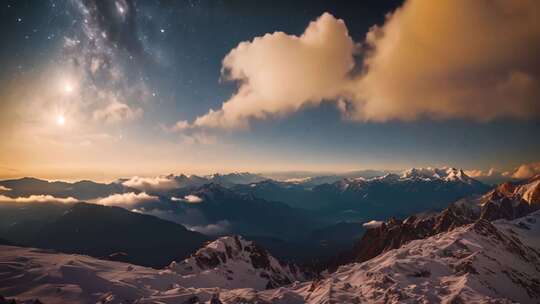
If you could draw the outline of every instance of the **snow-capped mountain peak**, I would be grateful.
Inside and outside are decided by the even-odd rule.
[[[173,262],[168,268],[172,271],[183,276],[188,277],[194,286],[202,287],[203,285],[218,286],[225,288],[235,288],[248,287],[260,290],[286,285],[296,281],[306,280],[307,275],[299,270],[295,265],[280,262],[266,251],[252,242],[245,240],[239,236],[224,236],[210,243],[200,249],[190,257],[180,262]]]
[[[401,173],[400,179],[409,179],[432,180],[458,181],[470,184],[476,181],[471,178],[461,169],[447,167],[437,168],[427,167],[425,168],[412,168],[405,171]]]

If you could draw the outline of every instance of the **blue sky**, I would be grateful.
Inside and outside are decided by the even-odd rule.
[[[381,119],[348,119],[336,102],[336,97],[262,119],[248,118],[249,128],[218,128],[195,130],[195,120],[206,115],[210,109],[218,111],[237,91],[242,81],[226,81],[221,74],[224,58],[242,42],[249,42],[268,33],[282,31],[289,37],[302,35],[308,26],[326,12],[333,16],[327,19],[337,24],[342,20],[355,47],[363,50],[366,37],[374,25],[385,26],[385,16],[402,5],[402,1],[364,1],[353,4],[348,1],[299,1],[292,4],[287,1],[258,2],[244,1],[183,1],[172,4],[165,1],[111,1],[107,4],[91,1],[31,1],[5,1],[1,7],[2,31],[0,102],[4,150],[0,155],[1,177],[28,175],[68,179],[87,178],[110,179],[115,176],[160,174],[185,172],[200,173],[243,170],[256,171],[308,170],[321,171],[343,171],[359,169],[397,169],[415,166],[451,166],[473,169],[510,170],[522,164],[539,161],[540,144],[536,138],[540,130],[536,104],[525,104],[529,110],[504,115],[504,110],[496,111],[487,119],[476,119],[479,106],[471,104],[471,116],[462,107],[456,111],[422,110],[412,119],[399,116]],[[354,73],[363,75],[362,63],[367,51],[354,51]],[[498,56],[490,64],[506,66],[511,62],[518,71],[523,63]],[[534,62],[531,69],[522,72],[535,82],[538,63]],[[189,124],[186,131],[174,132],[172,126],[181,120]],[[406,28],[405,17],[390,19]],[[472,67],[470,75],[483,76]],[[299,84],[310,80],[297,79]]]

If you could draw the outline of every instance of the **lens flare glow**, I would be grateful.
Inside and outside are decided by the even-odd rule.
[[[69,93],[68,94],[73,92],[74,89],[72,85],[68,83],[66,83],[63,88],[65,93]]]
[[[65,117],[62,115],[58,115],[56,121],[57,125],[60,126],[64,126],[66,121],[65,122]]]

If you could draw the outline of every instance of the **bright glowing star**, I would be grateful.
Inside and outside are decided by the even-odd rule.
[[[74,89],[72,85],[68,83],[67,82],[64,86],[64,91],[65,93],[69,93],[73,92]]]
[[[126,12],[126,8],[124,4],[119,2],[115,2],[115,5],[119,14],[122,16],[124,16]]]
[[[65,125],[65,117],[62,115],[58,115],[57,119],[56,120],[57,125],[61,126]]]

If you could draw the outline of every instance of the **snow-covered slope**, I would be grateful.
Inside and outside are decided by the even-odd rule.
[[[413,241],[398,249],[392,250],[369,261],[342,266],[336,272],[321,280],[299,284],[286,288],[257,292],[233,291],[220,295],[223,303],[230,303],[242,299],[244,303],[285,303],[289,304],[304,303],[316,304],[329,303],[533,303],[540,302],[540,211],[526,217],[510,222],[502,219],[493,223],[483,220],[426,239]]]
[[[281,263],[262,248],[237,236],[220,238],[206,245],[190,257],[180,262],[174,262],[163,270],[158,270],[117,262],[100,260],[86,256],[64,254],[38,249],[0,246],[0,295],[14,297],[21,299],[39,298],[43,303],[95,303],[101,300],[119,303],[124,301],[157,296],[174,299],[173,303],[181,303],[196,294],[203,298],[208,298],[218,289],[249,288],[253,290],[262,290],[290,284],[295,281],[307,279],[307,274],[302,272],[292,264]]]
[[[44,303],[97,303],[98,301],[118,303],[159,295],[176,287],[182,277],[170,271],[161,271],[119,262],[101,260],[86,256],[62,254],[46,250],[5,246],[0,246],[0,294],[9,298],[14,297],[20,300],[37,299]],[[177,291],[181,294],[183,288]],[[190,297],[191,293],[186,297]]]
[[[319,280],[293,284],[275,289],[261,291],[251,288],[227,289],[213,288],[188,288],[190,271],[179,269],[178,265],[165,270],[158,270],[117,262],[99,260],[84,256],[60,254],[36,249],[5,246],[0,246],[0,294],[21,300],[38,298],[45,303],[126,303],[134,301],[138,303],[210,303],[213,296],[213,303],[279,303],[283,304],[368,303],[539,303],[540,297],[540,210],[525,217],[513,221],[501,220],[492,223],[482,220],[425,239],[413,241],[398,249],[389,251],[366,262],[349,264],[341,267],[335,272]],[[233,238],[210,246],[208,250],[222,253],[227,251],[225,245],[232,246]],[[201,270],[206,267],[196,266]]]
[[[397,248],[413,240],[424,238],[443,232],[449,231],[457,227],[469,224],[479,219],[494,220],[503,218],[510,220],[524,216],[540,208],[540,177],[535,177],[519,182],[502,184],[484,195],[479,197],[462,199],[452,204],[441,212],[415,215],[410,216],[403,221],[392,218],[378,226],[364,226],[368,229],[361,239],[350,251],[340,254],[332,266],[346,264],[352,262],[362,262],[374,257],[386,251]]]
[[[297,281],[304,281],[308,276],[293,264],[282,263],[251,241],[247,241],[238,236],[226,236],[218,239],[206,245],[190,257],[180,262],[173,262],[168,268],[174,272],[186,278],[186,283],[182,286],[205,287],[213,287],[217,286],[228,289],[249,287],[260,290],[282,286]]]

